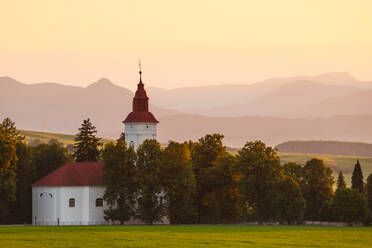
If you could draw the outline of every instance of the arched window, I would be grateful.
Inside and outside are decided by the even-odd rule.
[[[97,198],[96,201],[96,207],[102,207],[103,205],[103,199],[101,198]]]
[[[69,207],[71,208],[75,207],[75,199],[74,198],[70,198],[69,201]]]

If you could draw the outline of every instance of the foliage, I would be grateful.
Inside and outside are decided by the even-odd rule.
[[[352,189],[354,189],[360,192],[361,193],[365,192],[364,191],[363,175],[359,160],[357,160],[357,162],[355,165],[354,170],[352,176]]]
[[[276,199],[277,203],[278,217],[280,221],[284,221],[288,224],[292,224],[298,221],[302,221],[304,217],[305,207],[306,203],[302,193],[300,185],[297,183],[295,179],[289,176],[284,176],[282,180],[278,183],[277,192],[277,197]]]
[[[103,181],[106,186],[106,188],[103,199],[108,204],[108,210],[104,211],[106,220],[118,220],[122,224],[126,221],[130,220],[135,214],[136,201],[138,189],[137,181],[137,170],[135,165],[136,155],[131,145],[128,149],[125,142],[121,141],[115,144],[113,143],[106,144],[106,145],[103,151],[103,159],[104,163],[103,170]]]
[[[369,175],[367,179],[366,188],[367,198],[370,210],[372,213],[372,173],[370,174]]]
[[[138,147],[137,154],[137,160],[136,164],[139,172],[138,179],[140,191],[138,202],[138,217],[146,223],[152,224],[155,222],[160,221],[164,217],[166,213],[163,200],[164,194],[164,188],[161,181],[162,176],[161,173],[162,166],[161,157],[162,153],[160,144],[156,140],[150,139],[152,140],[146,140]]]
[[[251,211],[254,218],[260,221],[265,221],[275,219],[277,211],[275,197],[277,184],[281,179],[281,169],[278,155],[275,148],[267,147],[262,141],[256,141],[254,142],[247,142],[243,148],[239,152],[237,159],[237,166],[240,176],[240,191],[243,196],[242,200],[243,211]]]
[[[229,155],[226,151],[226,147],[223,145],[222,140],[224,136],[219,134],[214,134],[210,135],[207,135],[201,138],[195,143],[190,142],[189,146],[191,149],[192,167],[195,177],[196,187],[196,191],[194,197],[194,204],[196,211],[196,222],[201,223],[206,222],[212,218],[207,216],[209,211],[210,216],[211,214],[211,210],[215,210],[215,214],[219,215],[216,208],[218,203],[215,201],[210,201],[215,199],[216,199],[216,195],[213,192],[213,186],[205,178],[209,168],[213,167],[219,159]],[[212,206],[208,203],[214,202],[214,206]]]
[[[349,223],[349,224],[353,224],[355,222],[363,222],[366,220],[370,220],[371,213],[368,208],[368,204],[366,199],[364,195],[358,191],[354,189],[345,188],[341,188],[335,191],[335,195],[333,201],[333,208],[336,220]],[[365,223],[368,224],[370,223]]]
[[[24,137],[20,135],[16,128],[15,122],[10,119],[11,118],[5,118],[0,125],[0,133],[2,133],[5,137],[6,139],[10,140],[15,143],[20,140],[24,139]]]
[[[51,145],[41,144],[31,150],[33,154],[32,156],[36,171],[35,180],[36,181],[44,177],[60,167],[61,166],[68,162],[69,156],[67,151],[64,147],[60,147],[58,144],[54,143]]]
[[[324,215],[322,213],[327,206],[327,204],[331,201],[333,194],[333,188],[334,180],[332,175],[332,171],[329,167],[325,166],[322,160],[315,159],[311,159],[305,164],[304,168],[304,175],[303,180],[301,184],[302,190],[306,203],[307,209],[305,213],[305,218],[308,220],[320,220],[324,219]]]
[[[100,139],[95,136],[97,132],[96,127],[92,125],[89,118],[85,120],[84,119],[78,133],[75,138],[75,143],[74,147],[75,151],[74,156],[77,162],[85,162],[90,161],[88,162],[98,161],[100,158],[100,148],[103,143],[100,143]]]
[[[337,183],[337,189],[341,189],[346,188],[346,184],[343,173],[344,172],[340,171],[338,176]]]
[[[288,162],[283,165],[283,174],[290,177],[295,180],[296,183],[299,184],[302,182],[304,172],[302,166],[295,162]]]
[[[161,158],[162,162],[161,179],[163,185],[166,193],[168,216],[170,223],[175,224],[190,223],[193,219],[194,210],[193,207],[193,196],[195,189],[195,178],[192,169],[190,149],[186,143],[181,144],[176,142],[170,142],[163,152]]]
[[[18,142],[16,145],[16,154],[18,159],[17,164],[17,187],[16,196],[17,200],[14,204],[12,211],[17,221],[23,223],[30,223],[32,220],[32,189],[31,184],[35,181],[37,173],[33,158],[32,148],[28,146],[23,142]]]
[[[0,134],[0,223],[5,223],[11,219],[10,210],[11,205],[16,199],[16,182],[17,158],[15,145],[13,141],[7,137],[3,131]]]

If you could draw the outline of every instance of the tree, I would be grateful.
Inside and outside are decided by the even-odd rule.
[[[242,205],[246,218],[250,217],[260,221],[260,222],[275,219],[277,214],[277,210],[275,198],[277,184],[282,178],[280,162],[276,149],[267,146],[261,141],[257,141],[253,142],[247,142],[237,155],[237,166],[240,176],[240,191],[242,195]]]
[[[209,207],[206,201],[208,201],[207,196],[209,194],[213,191],[212,185],[208,184],[205,178],[205,174],[208,168],[213,167],[217,160],[227,155],[226,148],[222,143],[223,135],[217,134],[209,134],[199,139],[196,143],[189,142],[189,147],[191,147],[192,168],[195,176],[196,188],[194,198],[194,206],[197,212],[197,222],[200,223],[205,222],[207,218],[207,211]]]
[[[283,165],[283,174],[290,177],[295,180],[296,183],[297,181],[297,184],[300,184],[303,179],[303,168],[298,163],[292,162],[290,162]]]
[[[305,217],[309,220],[322,220],[327,217],[323,213],[327,208],[332,198],[333,194],[333,189],[332,189],[334,182],[331,169],[325,165],[323,161],[318,159],[311,159],[305,164],[304,168],[304,177],[301,185],[303,194],[306,201],[307,208],[305,213]]]
[[[161,175],[161,180],[165,190],[168,213],[170,223],[174,224],[191,223],[194,214],[193,203],[193,196],[195,192],[195,181],[194,174],[192,170],[191,157],[190,151],[186,143],[181,144],[176,142],[170,142],[163,152],[161,158],[162,164]]]
[[[366,189],[367,193],[367,198],[370,210],[371,212],[372,210],[372,173],[370,174],[369,175],[367,179]]]
[[[117,140],[119,143],[120,141],[123,142],[124,141],[125,143],[125,133],[123,132],[121,132],[120,136]]]
[[[0,132],[0,222],[5,223],[11,219],[10,210],[10,204],[16,200],[16,170],[17,158],[15,146],[13,141],[8,138],[4,132]]]
[[[305,208],[305,200],[303,197],[300,185],[296,181],[293,177],[286,176],[278,183],[277,192],[277,206],[279,220],[286,221],[288,225],[293,223],[296,221],[302,221],[304,216]]]
[[[77,162],[85,162],[90,161],[88,162],[98,161],[100,157],[100,149],[99,149],[102,145],[99,138],[96,138],[95,134],[97,133],[96,127],[92,125],[89,118],[83,121],[80,129],[79,127],[79,133],[76,135],[74,148],[75,150],[74,156]]]
[[[63,142],[59,142],[58,139],[53,138],[49,140],[48,143],[49,145],[53,145],[51,144],[55,143],[62,147],[64,146]]]
[[[32,149],[34,163],[36,171],[35,176],[35,180],[39,180],[57,169],[69,161],[68,151],[63,147],[60,147],[58,144],[54,143],[51,145],[41,144],[36,147]]]
[[[106,186],[106,188],[103,199],[108,204],[108,209],[104,211],[106,220],[118,220],[122,224],[135,216],[136,204],[136,199],[138,194],[137,171],[135,164],[136,155],[131,145],[128,149],[125,141],[121,141],[114,144],[113,142],[106,145],[103,151],[103,159],[104,163],[103,170],[103,181]]]
[[[138,179],[140,190],[138,201],[138,217],[146,223],[152,224],[157,221],[160,221],[164,217],[166,213],[164,205],[164,188],[161,181],[162,176],[161,171],[162,166],[161,161],[161,153],[162,153],[160,144],[155,139],[150,139],[145,141],[137,148],[137,160],[136,164],[138,169],[139,174]]]
[[[5,137],[7,139],[13,141],[11,142],[16,142],[24,139],[24,136],[21,136],[17,130],[15,124],[16,123],[9,118],[5,118],[0,125],[0,133],[2,133]]]
[[[33,156],[32,149],[23,142],[18,142],[15,147],[16,147],[16,154],[18,159],[17,164],[17,187],[16,196],[17,200],[14,204],[14,206],[12,209],[13,215],[18,222],[25,223],[31,223],[32,219],[32,190],[31,183],[35,182],[36,176],[36,170],[35,165],[33,160]]]
[[[340,170],[337,181],[337,189],[347,188],[346,187],[346,183],[344,177],[344,176],[341,170]]]
[[[362,222],[366,225],[368,225],[371,219],[371,213],[368,208],[368,204],[364,195],[357,190],[345,188],[337,189],[332,204],[335,214],[336,220],[349,223],[350,225],[356,222]]]
[[[364,191],[363,175],[359,160],[357,160],[357,162],[355,165],[352,175],[352,189],[354,189],[360,192],[361,193],[365,192]]]

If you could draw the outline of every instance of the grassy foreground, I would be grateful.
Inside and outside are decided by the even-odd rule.
[[[22,226],[0,227],[0,247],[15,247],[19,248],[26,247],[163,247],[170,248],[175,247],[179,248],[188,247],[309,247],[372,247],[372,228],[364,227],[329,227],[295,226],[243,226],[233,225],[229,226],[223,225],[192,225],[188,226],[106,226],[44,227]]]

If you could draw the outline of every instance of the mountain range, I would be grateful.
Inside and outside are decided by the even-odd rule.
[[[372,142],[372,82],[359,81],[347,73],[329,73],[321,75],[313,76],[269,79],[258,83],[234,85],[229,84],[179,88],[170,90],[147,86],[146,88],[152,104],[149,108],[160,121],[158,135],[160,142],[171,140],[180,141],[199,138],[207,133],[217,132],[224,133],[226,146],[240,147],[248,140],[261,139],[272,146],[288,140],[330,140]],[[54,83],[25,84],[9,77],[0,77],[0,119],[8,116],[16,121],[18,127],[31,130],[42,130],[44,120],[48,131],[75,134],[83,119],[89,117],[97,128],[101,137],[116,138],[123,129],[122,121],[131,109],[133,92],[117,85],[105,78],[99,80],[86,87],[71,86]]]

